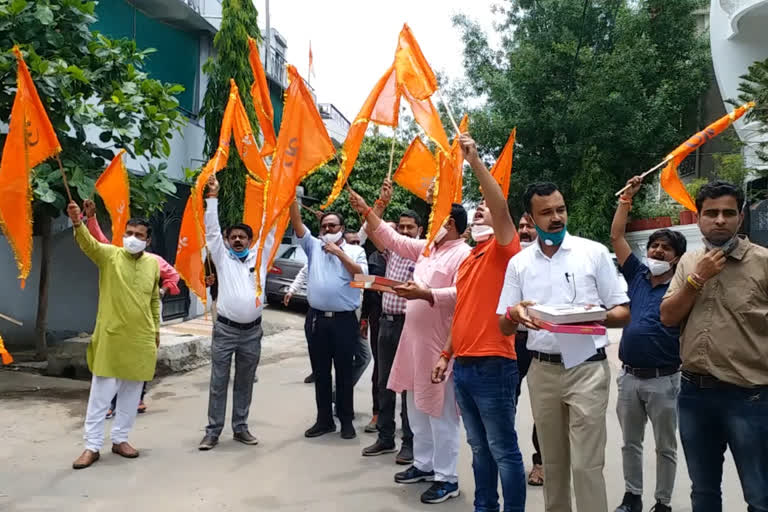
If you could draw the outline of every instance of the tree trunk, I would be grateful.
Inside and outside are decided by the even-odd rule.
[[[51,229],[52,220],[50,216],[44,215],[39,219],[40,222],[38,226],[41,237],[41,259],[40,276],[38,292],[38,303],[36,323],[36,333],[35,342],[36,354],[35,358],[39,361],[47,360],[48,351],[46,334],[47,330],[48,298],[48,284],[49,276]]]

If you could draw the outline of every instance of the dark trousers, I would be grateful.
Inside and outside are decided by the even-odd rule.
[[[309,330],[309,351],[315,378],[315,387],[317,411],[317,423],[324,425],[334,424],[332,408],[333,389],[331,371],[332,363],[335,373],[337,392],[337,413],[342,423],[353,422],[353,358],[357,343],[359,343],[359,324],[354,311],[333,313],[331,317],[311,307],[307,315],[307,326]]]
[[[515,338],[515,345],[519,375],[515,400],[516,404],[521,393],[522,380],[527,374],[531,364],[532,357],[526,346],[528,337],[528,331],[517,331]],[[541,466],[543,462],[535,424],[534,423],[532,435],[532,441],[535,451],[532,457],[533,464]]]
[[[394,317],[382,314],[380,321],[378,344],[379,378],[379,402],[380,408],[377,423],[379,441],[386,443],[393,443],[396,431],[395,414],[397,398],[396,393],[388,389],[387,386],[405,320],[404,314]],[[401,412],[402,436],[403,444],[413,446],[413,433],[409,425],[406,401],[406,392],[401,394]]]
[[[369,338],[373,359],[372,390],[372,409],[373,415],[377,415],[380,409],[379,396],[379,370],[378,349],[378,345],[380,318],[381,311],[377,308],[378,310],[369,312],[369,323],[370,329]]]
[[[739,475],[748,512],[768,512],[768,387],[750,389],[742,388],[700,388],[683,377],[678,401],[680,435],[692,485],[691,499],[693,512],[722,512],[722,478],[725,448],[730,448]]]
[[[454,366],[454,381],[457,399],[467,434],[467,440],[472,449],[475,490],[474,512],[499,512],[498,482],[500,478],[504,501],[503,512],[524,512],[526,496],[525,471],[515,428],[516,403],[515,396],[519,384],[517,363],[513,360],[501,357],[480,357],[476,358],[458,358]]]

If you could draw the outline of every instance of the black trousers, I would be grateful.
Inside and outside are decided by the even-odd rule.
[[[332,397],[333,391],[331,369],[332,363],[335,373],[337,392],[337,413],[342,423],[353,422],[353,399],[352,366],[355,347],[359,340],[359,324],[354,311],[328,314],[310,307],[306,323],[309,345],[309,350],[313,371],[315,375],[315,388],[317,411],[317,423],[324,425],[333,425]]]
[[[378,345],[380,322],[381,308],[377,306],[369,310],[369,317],[368,319],[370,328],[369,339],[371,347],[373,362],[372,387],[372,411],[375,416],[380,412],[379,387],[379,368]]]
[[[527,348],[528,331],[517,331],[515,338],[515,346],[519,371],[519,378],[516,398],[520,397],[523,378],[526,376],[531,364],[532,357]],[[533,425],[532,441],[535,451],[532,457],[533,464],[542,465],[542,458],[535,424]]]
[[[397,316],[391,321],[386,314],[382,314],[380,321],[380,328],[378,340],[379,380],[379,401],[380,409],[377,424],[379,440],[385,443],[393,443],[396,431],[395,415],[397,398],[396,393],[388,389],[387,386],[403,327],[405,318],[403,315]],[[406,393],[401,393],[401,419],[403,444],[413,446],[413,433],[409,425],[406,401]]]

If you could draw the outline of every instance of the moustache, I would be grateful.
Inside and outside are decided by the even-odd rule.
[[[554,231],[561,230],[564,226],[564,224],[562,223],[553,223],[549,225],[549,229],[550,231]]]
[[[532,241],[532,236],[528,234],[521,234],[520,237],[521,241],[528,242]]]

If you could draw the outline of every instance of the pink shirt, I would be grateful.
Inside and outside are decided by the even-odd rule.
[[[388,249],[404,258],[416,261],[413,278],[416,283],[431,289],[435,305],[423,300],[409,300],[406,307],[405,322],[387,387],[394,392],[412,391],[416,406],[420,411],[435,417],[442,416],[446,385],[452,385],[447,378],[442,384],[432,384],[431,372],[442,351],[449,334],[456,301],[456,281],[459,266],[472,250],[462,239],[446,242],[438,247],[433,247],[429,256],[422,255],[427,241],[414,239],[397,234],[392,228],[382,222],[375,233],[376,238]]]
[[[179,279],[179,275],[173,266],[171,265],[159,255],[148,252],[146,253],[155,258],[158,263],[160,272],[161,286],[167,289],[169,294],[173,295],[177,295],[181,292],[178,287]],[[111,244],[102,231],[95,216],[87,219],[86,224],[89,231],[94,238],[99,242],[103,244]]]

